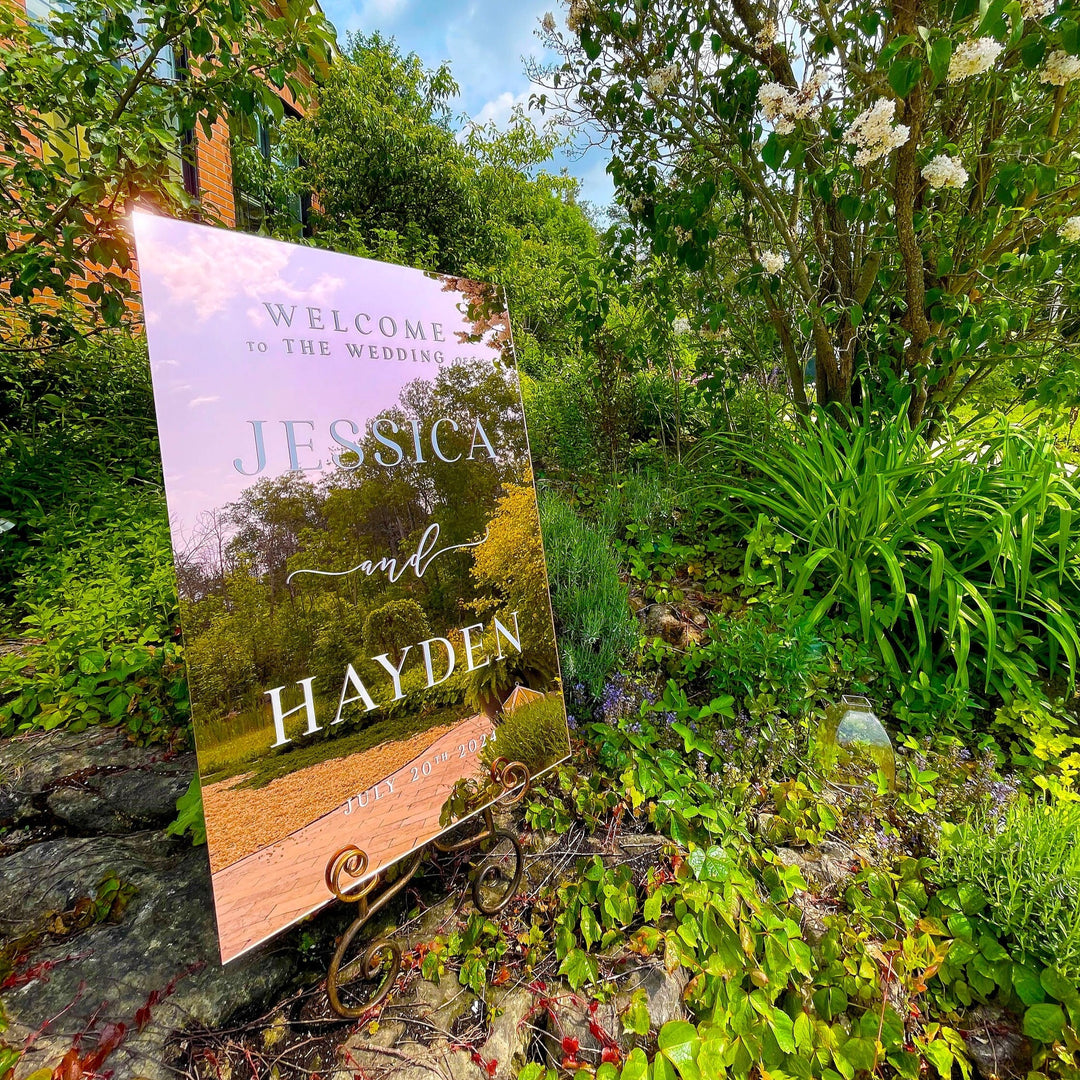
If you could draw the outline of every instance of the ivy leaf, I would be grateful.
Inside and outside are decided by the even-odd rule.
[[[946,1080],[951,1076],[954,1057],[953,1052],[944,1040],[938,1039],[927,1044],[923,1050],[926,1060],[935,1067],[941,1077]]]
[[[648,1034],[651,1025],[646,996],[643,990],[638,989],[632,996],[630,1005],[622,1015],[622,1024],[626,1032],[644,1036]]]
[[[687,1021],[673,1020],[663,1025],[658,1036],[658,1046],[663,1057],[674,1065],[683,1080],[701,1080],[701,1074],[696,1063],[696,1058],[700,1043],[695,1026]]]
[[[794,1024],[790,1017],[781,1008],[775,1008],[770,1018],[771,1031],[781,1051],[787,1054],[796,1053],[796,1042],[794,1034]]]
[[[601,929],[590,907],[584,906],[581,911],[580,924],[581,931],[587,948],[591,949],[594,944],[601,938]]]
[[[1050,1003],[1032,1005],[1025,1011],[1022,1027],[1024,1034],[1046,1044],[1053,1044],[1061,1035],[1065,1026],[1065,1014],[1059,1005]]]
[[[727,881],[730,876],[730,863],[726,850],[719,846],[714,845],[707,849],[697,848],[690,852],[688,860],[698,880],[715,881]]]
[[[643,918],[648,923],[654,923],[658,921],[661,916],[663,904],[663,896],[661,888],[656,888],[653,892],[646,900],[643,907]]]
[[[1074,982],[1063,975],[1056,969],[1051,966],[1042,971],[1039,981],[1046,993],[1057,1000],[1071,1006],[1080,1004],[1080,995]]]
[[[646,1080],[648,1073],[648,1059],[641,1047],[636,1047],[631,1052],[623,1066],[620,1080]]]
[[[1045,993],[1038,974],[1029,967],[1019,964],[1014,964],[1011,973],[1012,985],[1021,1001],[1026,1005],[1032,1005],[1042,1003],[1045,999]]]
[[[565,976],[572,989],[577,991],[588,982],[594,982],[598,977],[598,968],[595,959],[581,949],[573,949],[567,954],[559,968],[559,974]]]

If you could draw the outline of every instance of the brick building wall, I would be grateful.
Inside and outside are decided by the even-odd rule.
[[[193,134],[195,149],[193,175],[185,178],[189,193],[195,195],[209,211],[208,215],[230,228],[237,227],[238,215],[232,163],[229,117],[221,116],[212,125],[209,138],[198,124]],[[0,0],[25,10],[30,18],[43,18],[60,0]],[[289,92],[285,91],[280,96],[292,112],[302,114],[303,110]],[[311,73],[303,70],[297,73],[305,84],[310,87],[312,83]],[[265,3],[265,9],[276,14],[278,10],[273,3]]]

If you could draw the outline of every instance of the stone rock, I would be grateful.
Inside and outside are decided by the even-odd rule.
[[[219,962],[206,851],[150,831],[126,837],[64,838],[32,845],[0,861],[0,905],[6,934],[39,924],[42,913],[67,909],[80,897],[93,896],[101,879],[111,873],[138,889],[118,924],[96,924],[70,938],[42,945],[28,959],[33,977],[4,994],[4,1006],[10,1025],[4,1039],[16,1046],[39,1031],[17,1068],[16,1078],[56,1065],[77,1034],[84,1033],[81,1046],[92,1049],[106,1024],[126,1024],[127,1035],[103,1065],[118,1080],[174,1078],[165,1055],[171,1033],[191,1023],[217,1027],[238,1011],[264,1003],[283,987],[295,969],[295,951],[289,948],[264,950],[223,967]],[[149,1021],[138,1031],[136,1016],[153,994],[162,998],[149,1008]]]
[[[617,975],[619,989],[612,998],[593,1007],[579,995],[567,992],[556,995],[559,1004],[555,1008],[555,1017],[547,1016],[544,1043],[550,1065],[558,1067],[563,1059],[562,1039],[568,1037],[578,1039],[577,1061],[594,1068],[600,1063],[606,1039],[594,1033],[594,1026],[618,1046],[621,1055],[625,1057],[637,1042],[637,1036],[624,1032],[622,1018],[637,991],[644,991],[652,1031],[656,1031],[669,1021],[686,1017],[682,999],[688,982],[688,974],[681,968],[670,974],[661,963],[630,955],[621,959],[622,973]]]
[[[654,603],[644,610],[645,629],[648,635],[661,637],[667,643],[682,646],[685,635],[683,621],[679,616],[677,608],[671,604]]]
[[[495,1080],[510,1080],[518,1075],[525,1062],[534,1029],[527,1019],[534,1005],[534,996],[527,988],[510,988],[505,993],[493,992],[489,1001],[489,1009],[492,1014],[490,1034],[479,1051],[485,1062],[497,1061]]]
[[[174,819],[176,799],[184,792],[195,770],[195,756],[160,753],[132,745],[121,728],[93,727],[76,734],[61,730],[0,742],[0,826],[16,825],[49,812],[70,828],[85,832],[123,833]]]
[[[348,1038],[337,1053],[342,1068],[334,1080],[352,1080],[358,1074],[377,1080],[422,1080],[436,1076],[444,1080],[482,1075],[471,1050],[461,1048],[464,1042],[477,1047],[476,1053],[485,1068],[494,1060],[494,1080],[512,1080],[524,1064],[533,1028],[525,1022],[533,1005],[533,994],[524,988],[511,988],[504,992],[490,987],[486,1004],[450,976],[444,976],[439,985],[420,978],[408,992],[385,1008],[375,1031],[366,1028]],[[489,1030],[478,1047],[477,1030]]]
[[[46,802],[53,815],[75,829],[88,833],[123,834],[154,825],[163,825],[176,818],[176,800],[187,791],[195,763],[184,758],[173,761],[152,763],[149,767],[96,775],[75,786],[60,785],[48,795]]]
[[[1032,1050],[1030,1042],[1019,1029],[1015,1021],[998,1006],[978,1006],[966,1015],[962,1030],[969,1055],[983,1080],[999,1080],[1028,1074],[1031,1064]]]
[[[806,882],[820,892],[835,892],[840,884],[858,869],[858,859],[847,846],[831,841],[824,841],[819,847],[797,850],[787,847],[776,847],[775,852],[784,866],[798,866]]]

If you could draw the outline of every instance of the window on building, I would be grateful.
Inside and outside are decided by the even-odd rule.
[[[170,154],[170,166],[188,194],[193,197],[198,196],[198,178],[194,129],[182,129],[176,120],[171,123],[177,134],[177,149],[175,154]],[[51,153],[61,156],[72,166],[83,157],[85,135],[80,127],[69,128],[59,116],[47,116],[43,118],[53,127],[53,135],[43,152],[46,156]],[[170,46],[161,51],[154,64],[154,74],[161,82],[174,83],[186,77],[186,55]],[[71,8],[71,0],[25,0],[25,10],[29,20],[48,34],[50,16]],[[149,45],[136,46],[130,61],[137,65],[146,57]],[[134,11],[142,10],[142,5],[138,5]]]
[[[280,126],[271,118],[262,113],[234,116],[231,122],[233,176],[238,228],[253,232],[263,231],[276,218],[278,224],[289,222],[307,236],[310,198],[296,190],[289,182],[289,177],[302,164],[297,154],[288,150],[282,141]],[[285,119],[299,119],[299,114],[285,103]]]

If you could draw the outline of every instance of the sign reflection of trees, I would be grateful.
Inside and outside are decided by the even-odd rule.
[[[380,574],[344,573],[366,559],[408,559],[433,521],[439,524],[439,549],[481,540],[499,501],[519,478],[527,458],[519,398],[510,373],[490,363],[456,363],[405,385],[394,409],[379,414],[396,422],[403,445],[412,442],[411,420],[423,431],[442,416],[454,419],[458,432],[443,424],[441,439],[468,454],[475,420],[480,419],[496,453],[494,461],[481,445],[471,460],[446,461],[433,454],[406,453],[395,467],[379,465],[374,453],[383,448],[368,433],[361,443],[362,461],[342,455],[342,466],[320,477],[294,472],[256,481],[234,502],[204,515],[178,566],[196,722],[259,710],[265,689],[314,674],[317,695],[337,695],[345,666],[365,656],[364,626],[371,612],[408,598],[419,605],[416,642],[428,627],[454,627],[473,621],[478,610],[504,610],[492,578],[473,573],[473,550],[451,550],[431,561],[422,577],[410,573],[394,583]],[[554,651],[546,616],[541,621],[542,647]],[[297,570],[314,568],[342,576],[295,574]]]

